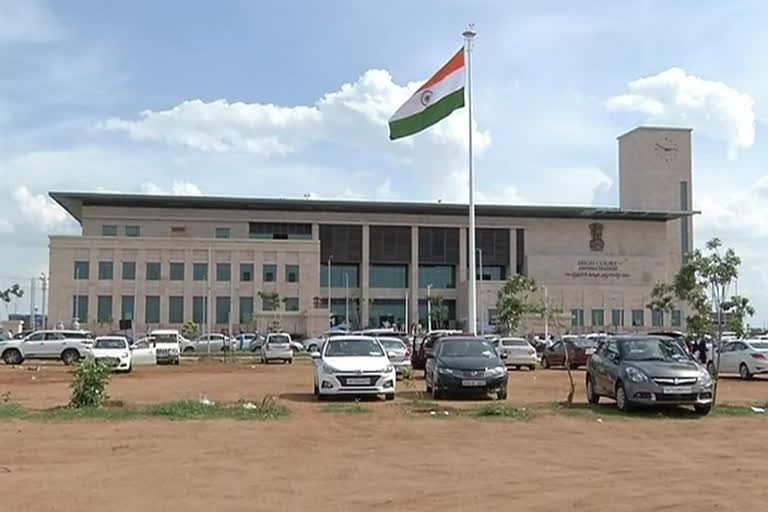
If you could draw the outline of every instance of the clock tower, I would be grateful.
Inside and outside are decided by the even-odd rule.
[[[620,208],[627,210],[649,210],[671,212],[688,212],[692,211],[692,173],[691,128],[638,127],[618,137],[619,147],[619,174]],[[688,215],[668,223],[668,238],[670,258],[680,263],[684,254],[691,252],[693,245],[692,217]]]

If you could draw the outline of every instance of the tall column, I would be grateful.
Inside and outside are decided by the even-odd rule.
[[[360,281],[359,285],[360,293],[359,295],[360,299],[360,327],[368,326],[369,320],[369,304],[368,302],[370,297],[369,280],[370,254],[370,226],[366,224],[362,226],[362,255],[360,267]]]
[[[409,322],[412,324],[418,324],[419,320],[419,254],[418,250],[419,244],[419,227],[415,225],[411,227],[411,260],[409,268]]]
[[[457,284],[466,282],[468,280],[469,276],[467,272],[468,268],[468,264],[467,260],[468,254],[468,231],[462,228],[459,232],[459,267],[457,270]]]
[[[510,240],[509,245],[509,268],[507,272],[507,278],[510,278],[517,273],[516,269],[517,259],[517,243],[516,228],[509,229],[509,236]]]

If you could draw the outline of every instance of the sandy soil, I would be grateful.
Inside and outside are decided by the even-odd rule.
[[[136,420],[121,422],[82,421],[49,423],[30,421],[0,421],[0,511],[102,511],[108,506],[116,510],[215,511],[268,510],[467,510],[501,507],[505,510],[657,511],[662,510],[762,510],[768,500],[768,489],[763,482],[766,421],[761,418],[710,418],[689,421],[606,417],[599,424],[593,417],[541,416],[529,422],[459,418],[440,419],[408,417],[397,403],[415,395],[415,390],[401,390],[397,402],[366,401],[372,415],[329,415],[311,398],[311,365],[298,362],[291,366],[189,364],[178,367],[143,368],[127,376],[116,376],[110,386],[111,397],[135,404],[196,397],[203,391],[216,400],[256,399],[273,393],[294,412],[289,419],[265,422]],[[8,391],[27,408],[46,408],[68,402],[70,376],[66,368],[46,365],[38,371],[0,367],[0,393]],[[562,399],[566,388],[566,371],[511,372],[509,403],[533,403]],[[726,402],[765,402],[768,398],[768,381],[726,380],[720,397]],[[477,402],[449,402],[450,406],[469,407]],[[579,380],[577,400],[583,401],[583,384]],[[416,381],[416,390],[423,389],[423,381]]]

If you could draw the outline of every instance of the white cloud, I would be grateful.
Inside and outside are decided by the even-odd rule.
[[[702,210],[702,215],[695,220],[698,229],[716,232],[724,232],[732,236],[749,239],[756,239],[768,237],[768,179],[768,175],[764,175],[749,186],[729,193],[723,189],[708,191],[699,191],[696,195],[696,209]]]
[[[62,37],[64,30],[52,14],[41,2],[34,0],[0,0],[0,44],[7,43],[51,43]]]
[[[143,193],[153,195],[167,195],[190,196],[198,196],[202,195],[200,188],[196,185],[192,183],[183,181],[174,181],[170,190],[165,189],[152,182],[143,183],[141,187]]]
[[[729,152],[729,157],[733,158],[738,150],[752,147],[755,140],[755,127],[754,100],[750,95],[732,88],[722,82],[708,80],[689,74],[681,68],[671,68],[656,75],[640,78],[628,83],[629,93],[614,96],[604,103],[609,110],[646,113],[650,122],[677,123],[692,127],[698,132],[727,143]]]
[[[0,235],[3,234],[11,234],[15,232],[15,226],[9,221],[5,219],[0,218]]]
[[[34,194],[25,186],[20,186],[14,190],[12,195],[17,207],[21,213],[23,221],[31,226],[35,226],[41,231],[50,231],[68,227],[70,220],[68,215],[62,208],[49,198],[41,194]]]

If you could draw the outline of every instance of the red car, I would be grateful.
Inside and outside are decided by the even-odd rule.
[[[582,366],[586,366],[588,361],[596,347],[596,341],[591,339],[583,338],[570,338],[563,340],[558,340],[550,346],[545,349],[542,355],[541,364],[544,369],[556,366],[565,366],[565,349],[567,348],[571,368],[575,369]]]

